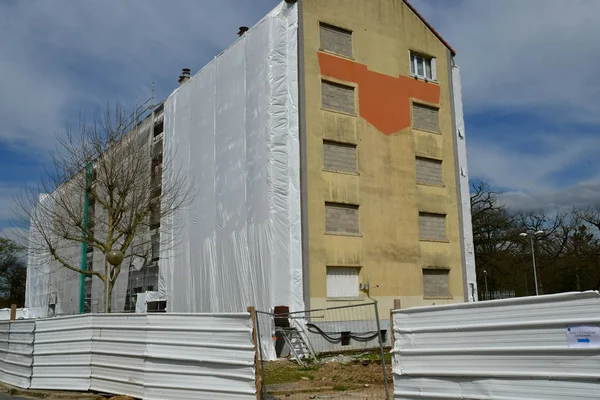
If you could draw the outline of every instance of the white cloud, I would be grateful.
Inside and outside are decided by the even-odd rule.
[[[596,154],[600,144],[600,104],[597,100],[600,94],[600,86],[595,84],[600,54],[597,44],[600,28],[595,18],[600,12],[600,2],[595,0],[466,0],[447,2],[428,0],[414,0],[415,6],[457,51],[457,62],[461,67],[465,113],[482,121],[489,115],[501,122],[504,133],[489,118],[482,127],[474,130],[466,119],[468,137],[470,174],[507,190],[503,198],[511,207],[524,209],[569,207],[596,204],[600,198],[600,176]],[[589,163],[588,170],[582,170],[584,162]],[[525,118],[529,126],[520,125]],[[536,117],[540,126],[535,126]]]
[[[592,206],[600,205],[600,180],[579,183],[568,187],[556,189],[545,189],[531,192],[515,191],[510,191],[502,194],[501,199],[507,206],[514,209],[527,211],[532,210],[548,209],[549,210],[577,208],[586,208]]]
[[[9,185],[0,183],[0,221],[7,220],[13,217],[13,212],[15,203],[14,198],[19,192],[20,194],[21,187],[16,185]]]
[[[31,2],[16,1],[0,3],[0,85],[0,118],[4,125],[0,133],[0,142],[19,152],[38,152],[53,147],[55,132],[63,129],[65,123],[74,120],[79,110],[91,112],[98,106],[118,100],[132,107],[136,96],[144,100],[151,95],[151,82],[156,82],[156,92],[159,99],[165,96],[177,86],[177,79],[182,67],[189,67],[195,71],[235,40],[238,26],[251,25],[277,4],[278,0],[254,0],[250,1],[224,0],[210,2],[183,0],[166,2],[157,0],[103,1],[94,0],[83,1],[54,0]]]
[[[555,184],[552,176],[578,164],[585,160],[593,160],[597,165],[596,156],[597,150],[600,146],[600,136],[572,136],[564,133],[530,134],[530,140],[544,150],[537,152],[523,149],[516,145],[509,147],[501,145],[494,140],[495,134],[491,132],[488,136],[469,142],[469,167],[472,175],[487,181],[494,186],[526,192],[553,189]]]
[[[461,68],[467,112],[484,112],[492,108],[498,109],[512,107],[534,113],[553,113],[549,118],[600,122],[600,107],[597,100],[600,94],[600,86],[595,84],[597,77],[597,66],[600,61],[597,40],[600,35],[600,26],[597,22],[597,17],[600,13],[600,2],[595,0],[501,0],[481,0],[442,2],[418,0],[415,4],[457,51],[457,61]]]

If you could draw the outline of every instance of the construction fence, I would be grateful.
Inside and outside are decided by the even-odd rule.
[[[461,399],[562,400],[569,399],[590,400],[600,398],[600,296],[598,292],[578,292],[416,308],[392,311],[395,341],[393,355],[394,398],[405,400],[430,399]]]
[[[262,399],[278,399],[277,394],[279,387],[274,376],[282,373],[278,368],[270,368],[270,363],[274,360],[288,359],[299,366],[301,371],[313,371],[307,379],[319,381],[321,385],[297,385],[297,395],[288,392],[280,398],[291,399],[304,399],[312,388],[319,386],[319,392],[329,385],[332,389],[346,387],[332,382],[324,382],[327,378],[320,376],[320,371],[326,371],[325,365],[329,363],[344,364],[363,364],[372,363],[376,370],[376,384],[381,385],[386,397],[379,397],[390,399],[387,390],[387,374],[385,362],[386,343],[390,339],[389,324],[382,328],[376,301],[354,305],[290,312],[287,307],[275,307],[274,312],[256,311],[255,324],[257,333],[259,360],[257,375]]]
[[[257,391],[255,377],[255,344],[250,313],[229,314],[92,314],[44,319],[0,322],[0,381],[25,389],[45,389],[85,391],[126,395],[145,400],[196,399],[255,399]]]

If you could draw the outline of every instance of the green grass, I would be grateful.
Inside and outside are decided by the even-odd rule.
[[[320,367],[316,365],[304,367],[299,367],[294,364],[284,365],[280,364],[271,366],[267,363],[265,363],[265,384],[269,385],[274,384],[294,382],[300,381],[303,377],[312,381],[315,379],[315,375],[309,372],[317,371]]]
[[[342,385],[337,385],[333,387],[333,390],[336,391],[344,391],[348,390],[348,388]]]
[[[358,355],[358,359],[361,360],[367,360],[371,361],[378,362],[381,360],[381,355],[379,350],[375,351],[373,351],[366,353]],[[385,360],[386,365],[391,365],[392,358],[392,354],[390,353],[388,349],[384,352]]]

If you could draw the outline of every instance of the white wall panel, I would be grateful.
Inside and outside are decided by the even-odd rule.
[[[94,314],[93,326],[91,374],[90,389],[100,392],[123,394],[142,399],[144,392],[144,374],[145,362],[147,318],[145,314]]]
[[[6,322],[0,322],[0,381],[24,388],[85,391],[90,390],[105,393],[123,394],[142,399],[166,400],[201,399],[256,399],[254,362],[255,350],[252,338],[252,321],[248,313],[232,314],[93,314],[47,319]]]
[[[89,389],[91,369],[92,329],[93,314],[36,320],[33,370],[31,388],[40,389],[56,389],[85,391]]]
[[[327,267],[326,276],[327,297],[332,298],[358,297],[359,293],[359,268],[353,267]]]
[[[230,399],[255,398],[254,361],[255,352],[252,340],[252,323],[248,314],[224,314],[220,315],[204,314],[167,314],[165,315],[148,315],[148,328],[145,378],[146,386],[144,399],[163,400],[167,395],[169,399]]]
[[[0,366],[3,378],[3,382],[16,386],[27,388],[30,386],[33,360],[33,347],[35,323],[30,320],[10,321],[7,331],[4,322],[0,328],[0,335],[6,338],[8,333],[8,346],[2,346],[4,349]]]
[[[600,326],[600,295],[596,292],[584,292],[469,303],[398,310],[393,312],[395,343],[393,353],[394,390],[396,399],[543,399],[554,400],[579,399],[597,399],[600,388],[599,381],[600,348],[592,346],[585,348],[568,347],[566,332],[568,326],[585,325]]]

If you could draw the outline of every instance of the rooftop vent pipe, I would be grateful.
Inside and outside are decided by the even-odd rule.
[[[240,37],[244,35],[249,29],[247,26],[243,26],[239,27],[238,37],[239,36]]]
[[[190,69],[188,68],[184,68],[182,69],[182,73],[179,77],[179,79],[178,81],[180,86],[181,86],[190,79]]]

